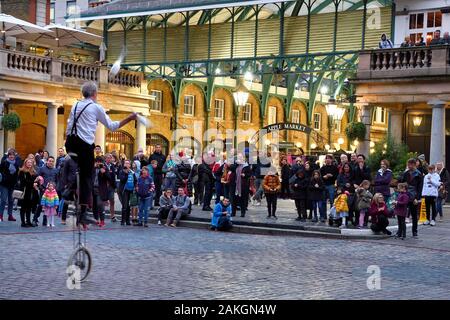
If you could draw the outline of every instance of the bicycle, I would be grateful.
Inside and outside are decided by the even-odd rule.
[[[76,228],[77,229],[73,228],[73,242],[74,250],[69,258],[67,266],[67,276],[73,281],[74,285],[76,281],[80,282],[84,282],[87,278],[92,268],[92,259],[91,254],[86,246],[86,237],[87,227],[80,222],[81,212],[79,204],[79,198],[78,196],[80,191],[79,188],[80,183],[79,178],[79,171],[77,168],[76,175],[76,191],[74,195],[74,200],[75,208],[74,215],[76,219]],[[79,274],[74,274],[78,271],[79,269]]]

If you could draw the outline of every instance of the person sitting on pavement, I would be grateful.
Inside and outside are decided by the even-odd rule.
[[[190,208],[191,202],[189,197],[185,193],[184,188],[179,187],[178,190],[178,195],[174,199],[172,208],[171,208],[165,225],[167,226],[176,227],[182,217],[183,217],[190,213]]]
[[[227,231],[232,228],[231,215],[231,207],[230,202],[228,198],[223,198],[219,203],[215,205],[214,210],[212,214],[211,225],[211,230],[216,231],[216,230],[221,231]]]
[[[374,233],[382,232],[384,234],[391,235],[391,231],[387,230],[387,226],[390,224],[388,218],[389,214],[387,206],[384,200],[384,196],[380,193],[376,193],[373,198],[373,200],[369,210],[369,214],[371,218],[371,228]]]
[[[167,218],[169,213],[173,206],[175,199],[172,195],[172,189],[166,189],[161,196],[159,200],[158,217],[158,225],[162,225],[162,224],[161,220]]]

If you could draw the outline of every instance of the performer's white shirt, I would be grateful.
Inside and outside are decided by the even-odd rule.
[[[103,107],[89,98],[79,101],[76,112],[78,116],[83,109],[87,104],[91,103],[82,114],[78,120],[76,127],[78,136],[84,141],[89,144],[93,144],[95,140],[95,133],[97,128],[98,122],[102,123],[107,128],[112,131],[118,130],[121,121],[112,121],[105,111]],[[72,107],[68,121],[68,126],[66,131],[66,135],[70,135],[72,128],[74,119],[74,113],[75,107],[77,104],[76,102]]]

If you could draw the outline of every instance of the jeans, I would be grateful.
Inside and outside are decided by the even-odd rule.
[[[164,190],[171,189],[174,194],[176,191],[176,177],[166,177],[164,183]]]
[[[290,198],[290,190],[288,178],[287,180],[283,180],[281,183],[281,196],[283,199]]]
[[[330,207],[332,207],[334,203],[335,191],[335,186],[333,185],[325,185],[325,199],[322,203],[322,211],[326,213],[327,211],[327,199],[331,200],[330,201]]]
[[[156,174],[155,172],[154,177],[155,190],[154,201],[154,206],[159,206],[159,200],[161,196],[162,192],[162,187],[163,179],[162,174]]]
[[[270,193],[266,193],[265,196],[266,196],[268,212],[268,216],[275,216],[276,211],[277,207],[277,199],[278,195],[275,193],[276,194]]]
[[[437,215],[438,213],[441,218],[443,217],[443,207],[444,199],[440,197],[438,197],[436,201],[436,209]]]
[[[175,221],[177,223],[178,223],[180,219],[188,214],[188,209],[185,210],[179,209],[175,211],[174,209],[171,209],[168,215],[167,222],[169,224]],[[175,219],[174,217],[175,215]]]
[[[406,224],[405,219],[406,217],[401,216],[397,216],[398,223],[398,227],[397,236],[400,237],[406,237]]]
[[[319,210],[320,216],[321,219],[325,219],[325,217],[324,213],[321,209],[323,206],[323,202],[325,202],[321,200],[317,201],[313,200],[311,202],[313,214],[314,214],[314,218],[317,218],[317,210]]]
[[[307,217],[306,206],[307,200],[305,199],[295,199],[295,205],[297,210],[298,216],[299,218],[306,219]]]
[[[11,216],[13,212],[13,207],[14,199],[12,198],[13,188],[9,188],[2,185],[0,185],[0,216],[3,216],[4,210],[7,203],[8,205],[8,215]]]
[[[224,196],[222,183],[220,181],[216,181],[215,184],[215,193],[216,195],[215,204],[218,204],[220,201],[220,197],[223,196]]]
[[[130,223],[130,215],[131,213],[130,202],[129,202],[132,191],[124,190],[123,189],[122,198],[121,196],[122,208],[122,223],[127,222],[125,223]]]
[[[259,202],[261,201],[262,196],[264,193],[263,186],[262,188],[262,183],[263,179],[257,178],[255,180],[255,186],[256,192],[253,198],[255,200]]]
[[[98,190],[94,190],[96,189],[94,187],[93,200],[93,205],[92,210],[93,208],[93,213],[95,220],[105,221],[104,203],[101,199],[100,195],[98,194]]]
[[[418,205],[414,205],[414,203],[413,202],[409,202],[408,205],[408,211],[412,219],[412,223],[413,223],[412,227],[412,231],[413,235],[416,234],[417,234],[418,222],[418,209],[417,211]]]
[[[139,203],[139,223],[142,223],[147,224],[148,220],[148,216],[150,207],[153,200],[153,197],[151,196],[147,198],[140,198]]]
[[[431,220],[435,220],[436,216],[437,216],[436,203],[435,204],[436,197],[432,196],[425,196],[426,214],[427,220],[431,221],[430,220],[430,206],[431,208]]]

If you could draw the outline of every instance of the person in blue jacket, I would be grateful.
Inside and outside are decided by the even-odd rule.
[[[211,230],[227,231],[232,228],[231,215],[231,207],[230,202],[228,198],[223,198],[219,203],[215,205],[214,210],[212,214],[211,226]]]

